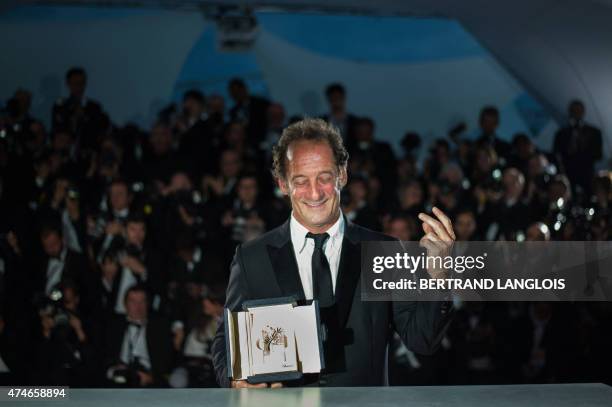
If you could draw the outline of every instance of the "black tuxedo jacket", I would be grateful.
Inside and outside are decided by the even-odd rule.
[[[355,139],[354,141],[355,135],[355,129],[358,123],[359,119],[355,114],[348,113],[346,117],[344,132],[342,135],[343,139],[348,150],[354,149]],[[329,114],[325,114],[320,117],[325,121],[330,123],[331,115]]]
[[[270,104],[269,100],[256,96],[250,96],[248,103],[248,121],[247,130],[249,142],[253,145],[258,145],[264,137],[267,126],[267,110]],[[238,120],[239,118],[238,114],[242,106],[240,105],[235,105],[230,109],[229,113],[231,120]]]
[[[166,377],[169,373],[172,365],[173,352],[171,332],[169,324],[165,319],[159,318],[149,318],[146,325],[146,342],[151,364],[151,371],[154,381],[154,386],[163,386],[166,382]],[[106,330],[104,360],[106,369],[112,366],[122,363],[120,357],[125,333],[128,327],[127,319],[123,316],[111,317]]]
[[[86,256],[68,248],[64,261],[64,265],[60,285],[69,281],[75,284],[79,290],[80,304],[80,309],[85,315],[89,315],[99,309],[100,292],[98,290],[95,273],[92,271]],[[39,265],[35,279],[35,290],[37,294],[44,294],[47,281],[47,270],[50,258],[46,256],[39,259]]]
[[[572,184],[577,184],[587,191],[587,195],[591,189],[591,185],[595,171],[595,163],[602,158],[602,134],[600,130],[586,123],[577,129],[577,133],[575,136],[573,127],[566,127],[559,130],[555,135],[553,146],[553,151],[559,160],[563,170],[567,175]]]
[[[430,354],[435,351],[450,319],[450,303],[445,301],[435,302],[371,302],[361,301],[360,275],[361,241],[372,241],[395,240],[390,237],[353,224],[345,218],[345,228],[335,292],[336,305],[333,311],[337,328],[329,331],[325,354],[326,369],[321,373],[319,385],[336,386],[372,386],[385,384],[386,370],[386,353],[393,327],[401,336],[405,344],[413,351],[423,354]],[[248,243],[238,246],[231,267],[231,273],[227,292],[226,307],[233,311],[240,310],[244,301],[294,295],[301,299],[305,298],[291,241],[289,220],[281,226]],[[230,381],[227,375],[226,352],[224,326],[221,322],[213,344],[213,360],[218,382],[223,387],[230,387]]]

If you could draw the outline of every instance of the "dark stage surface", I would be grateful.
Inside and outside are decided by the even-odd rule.
[[[167,407],[258,406],[273,407],[360,406],[455,406],[486,407],[521,406],[559,407],[566,406],[612,406],[612,387],[601,384],[562,384],[558,385],[457,386],[405,387],[273,389],[232,390],[228,389],[186,389],[176,390],[168,389],[134,390],[99,389],[72,389],[68,400],[51,402],[46,400],[29,401],[23,405],[34,406],[76,406]]]

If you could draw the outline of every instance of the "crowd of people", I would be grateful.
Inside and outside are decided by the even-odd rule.
[[[30,115],[31,93],[19,88],[6,104],[0,119],[0,384],[36,384],[93,387],[215,387],[209,348],[223,311],[229,267],[236,245],[250,240],[286,221],[290,209],[271,176],[271,152],[284,127],[300,117],[288,117],[282,105],[251,94],[244,80],[232,79],[228,86],[231,101],[195,90],[185,92],[181,105],[164,108],[151,129],[115,125],[101,104],[86,97],[87,74],[82,68],[71,68],[66,75],[68,95],[53,106],[50,127]],[[353,115],[347,109],[347,91],[337,82],[324,89],[330,110],[322,117],[339,128],[349,152],[349,183],[343,191],[343,212],[350,221],[404,240],[419,240],[422,234],[415,216],[436,206],[452,217],[458,241],[609,240],[612,196],[611,172],[595,171],[602,156],[602,132],[584,122],[585,106],[578,99],[569,103],[569,122],[558,131],[551,151],[541,151],[525,133],[504,139],[497,133],[501,115],[494,106],[483,107],[479,115],[480,137],[468,138],[462,123],[429,146],[425,162],[418,159],[422,141],[418,134],[409,131],[396,151],[377,133],[374,119]],[[456,315],[438,353],[432,356],[415,355],[397,340],[390,352],[390,380],[392,384],[452,384],[611,381],[612,307],[607,303],[456,303]]]

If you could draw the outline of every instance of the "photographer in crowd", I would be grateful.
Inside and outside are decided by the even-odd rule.
[[[134,285],[127,290],[124,296],[125,315],[114,318],[107,328],[107,337],[105,345],[106,377],[115,386],[140,387],[165,386],[172,361],[172,344],[169,326],[165,320],[151,316],[148,310],[150,306],[147,291],[142,285]]]
[[[36,95],[19,88],[0,111],[0,354],[0,382],[12,384],[49,384],[79,386],[216,386],[210,374],[209,338],[221,316],[230,263],[237,245],[263,235],[289,216],[290,208],[267,169],[281,130],[295,119],[282,103],[254,95],[244,80],[236,78],[228,84],[229,99],[190,88],[176,104],[163,109],[150,128],[114,124],[101,105],[86,95],[88,76],[82,68],[72,68],[65,74],[69,95],[57,102],[49,113],[49,126],[29,112]],[[595,171],[603,154],[601,131],[585,122],[586,105],[579,101],[570,102],[568,125],[559,130],[550,149],[538,149],[528,134],[500,134],[501,112],[493,105],[474,112],[478,127],[470,130],[464,122],[451,126],[447,137],[425,138],[410,130],[412,117],[407,115],[401,148],[396,150],[378,133],[373,111],[351,115],[347,88],[334,82],[320,92],[329,104],[320,115],[339,128],[350,154],[347,186],[340,202],[349,220],[404,240],[418,241],[424,236],[415,216],[438,205],[453,219],[458,241],[499,240],[513,241],[609,240],[612,220],[612,171]],[[390,349],[391,372],[410,372],[393,378],[392,384],[512,383],[542,381],[591,381],[612,383],[609,370],[612,310],[607,305],[586,302],[561,308],[556,302],[543,307],[485,303],[461,308],[437,357],[415,359],[402,349]],[[570,328],[556,322],[566,312],[576,320]],[[516,357],[505,357],[514,341],[518,341]],[[544,329],[544,337],[534,341],[534,333]]]

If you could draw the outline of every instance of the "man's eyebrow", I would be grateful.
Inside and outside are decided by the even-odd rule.
[[[326,171],[322,171],[316,175],[317,177],[321,175],[331,175],[333,176],[337,174],[332,170],[324,170]],[[291,180],[295,180],[299,178],[308,178],[307,175],[299,174],[291,177]]]

